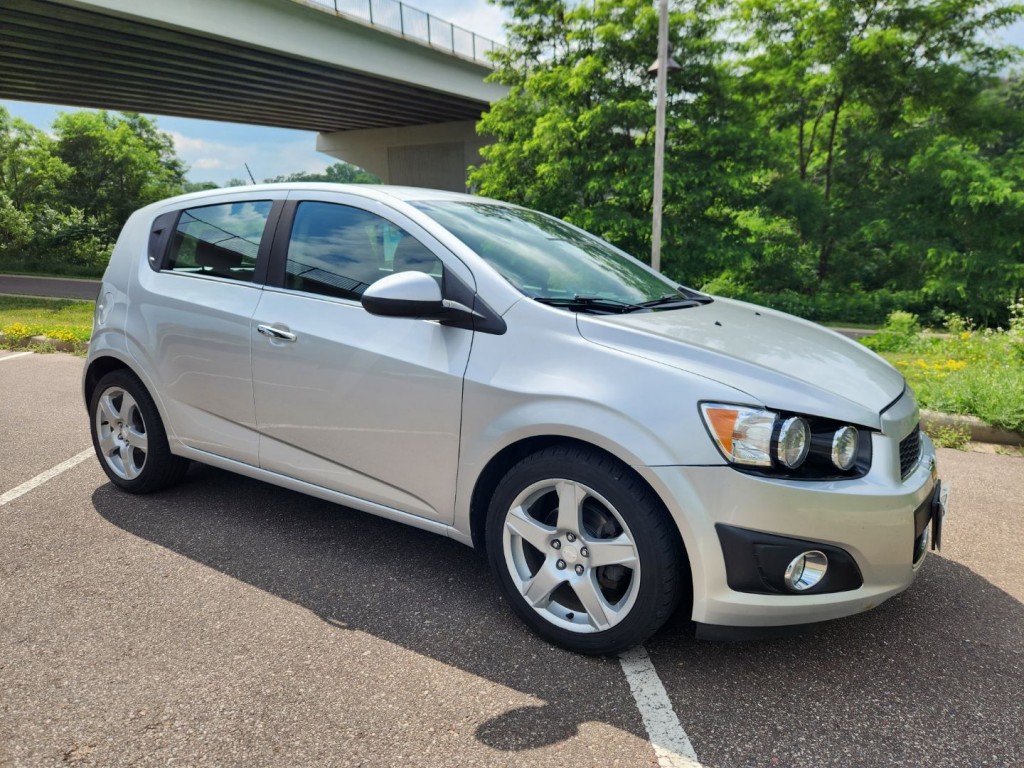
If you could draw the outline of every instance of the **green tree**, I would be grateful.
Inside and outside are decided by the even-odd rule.
[[[264,183],[295,182],[364,183],[380,183],[380,178],[356,166],[343,162],[339,162],[328,166],[322,173],[298,172],[287,175],[266,179]]]
[[[734,15],[745,41],[742,82],[747,99],[756,106],[765,138],[773,145],[771,171],[775,177],[764,198],[771,211],[795,223],[811,282],[794,286],[805,291],[830,286],[920,290],[929,265],[948,269],[951,261],[992,261],[982,272],[1000,272],[1006,251],[967,232],[987,216],[984,230],[1012,211],[1008,196],[986,210],[976,205],[971,216],[955,216],[964,188],[1000,176],[991,153],[1004,115],[985,94],[1016,52],[988,42],[992,32],[1020,18],[1024,5],[993,6],[983,0],[741,0]],[[936,293],[950,300],[952,292]]]
[[[212,190],[220,188],[219,185],[214,182],[207,181],[205,182],[185,182],[182,189],[183,192],[187,193]],[[230,183],[224,186],[231,186]]]
[[[26,212],[17,208],[13,203],[6,191],[0,190],[0,268],[22,271],[26,269],[26,259],[34,234],[32,226],[31,216]]]
[[[578,5],[558,0],[501,0],[511,17],[507,49],[497,54],[493,79],[510,87],[508,96],[492,105],[479,123],[479,131],[497,139],[481,151],[486,162],[471,173],[470,182],[479,192],[543,210],[590,230],[643,259],[650,251],[654,129],[654,82],[646,73],[657,50],[657,13],[647,0],[602,0]],[[685,10],[673,10],[671,22],[673,55],[682,68],[672,75],[669,89],[663,254],[663,269],[678,279],[698,284],[750,255],[749,231],[737,221],[736,211],[748,211],[753,194],[757,141],[746,106],[736,96],[734,77],[722,62],[726,46],[720,5],[712,0],[697,0]]]
[[[21,120],[11,119],[8,113],[0,107],[0,267],[22,271],[93,273],[105,263],[110,248],[96,234],[96,222],[86,217],[81,209],[58,204],[74,170],[55,155],[56,144],[45,132]]]
[[[970,138],[941,134],[912,158],[911,169],[923,206],[940,211],[925,252],[926,293],[953,311],[990,324],[1005,324],[1009,300],[1019,300],[1024,294],[1024,240],[1021,235],[1024,216],[1024,83],[1016,76],[987,91],[973,108],[985,111],[989,132],[975,132]]]
[[[669,84],[663,264],[667,273],[684,281],[737,295],[781,297],[776,303],[827,318],[832,304],[863,321],[902,306],[920,312],[926,300],[986,322],[1001,319],[1010,296],[1021,293],[1021,92],[1019,79],[1001,75],[1020,52],[991,43],[994,33],[1022,16],[1024,7],[977,0],[740,0],[734,4],[692,0],[671,11],[672,56],[683,66]],[[638,256],[649,252],[654,84],[642,75],[655,52],[656,13],[648,2],[599,0],[579,5],[559,0],[499,0],[511,16],[508,48],[497,55],[494,78],[510,90],[480,121],[479,130],[496,138],[470,179],[480,192],[545,210],[594,231]]]
[[[130,214],[141,206],[181,192],[184,188],[186,167],[176,156],[170,136],[159,131],[151,119],[135,114],[99,112],[62,113],[54,123],[57,157],[73,170],[61,194],[63,206],[78,209],[97,222],[99,235],[106,240],[113,241]]]
[[[83,112],[61,114],[54,123],[54,136],[11,116],[0,107],[0,268],[73,274],[99,274],[124,221],[136,208],[184,190],[185,167],[175,154],[171,138],[158,130],[154,121],[137,115]]]
[[[72,173],[71,169],[54,155],[54,142],[45,132],[20,119],[12,118],[4,108],[0,106],[0,191],[5,194],[9,205],[21,211],[40,201],[53,199]]]

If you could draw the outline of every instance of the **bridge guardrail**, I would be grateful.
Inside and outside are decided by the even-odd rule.
[[[488,54],[503,47],[496,42],[398,0],[295,0],[306,5],[341,16],[354,18],[435,48],[487,65],[491,64]]]

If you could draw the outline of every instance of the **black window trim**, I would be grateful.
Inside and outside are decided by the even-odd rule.
[[[159,272],[164,270],[168,261],[173,232],[176,231],[181,214],[186,209],[179,209],[161,214],[154,219],[150,229],[149,241],[147,245],[148,253],[148,263],[153,271]]]
[[[270,248],[265,275],[265,285],[269,287],[285,289],[284,282],[286,267],[288,247],[297,207],[299,200],[289,199],[284,201],[279,216]]]

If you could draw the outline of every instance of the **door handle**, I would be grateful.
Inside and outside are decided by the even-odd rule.
[[[276,328],[272,326],[262,324],[257,326],[257,331],[261,334],[273,339],[285,341],[295,341],[297,338],[296,334]]]

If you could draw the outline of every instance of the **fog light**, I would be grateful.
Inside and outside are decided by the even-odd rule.
[[[812,550],[803,553],[792,560],[786,568],[784,579],[786,587],[793,591],[800,592],[808,590],[817,585],[825,575],[828,565],[828,560],[825,554],[820,551]]]
[[[925,557],[930,540],[930,525],[928,525],[916,540],[914,549],[913,562],[915,565]]]

